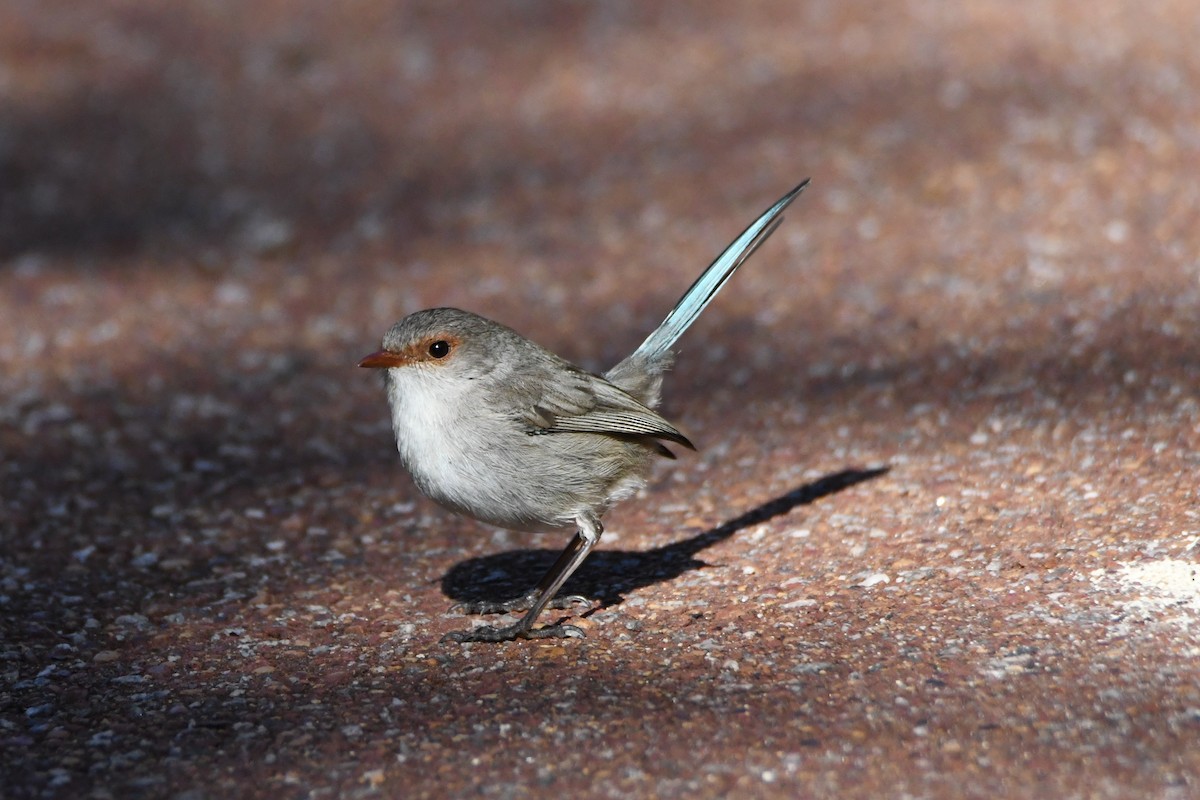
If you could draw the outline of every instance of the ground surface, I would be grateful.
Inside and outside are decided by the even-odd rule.
[[[1055,797],[1200,797],[1200,503],[1200,15],[1193,0],[1154,2],[411,4],[297,2],[79,3],[2,0],[0,19],[0,790],[5,797]],[[353,367],[395,318],[425,305],[457,305],[497,318],[590,368],[604,368],[637,344],[720,247],[803,176],[814,181],[771,240],[688,334],[664,409],[701,448],[656,471],[648,488],[608,517],[609,534],[574,586],[600,598],[580,641],[458,646],[437,640],[472,621],[446,611],[452,601],[517,593],[533,582],[567,537],[505,534],[450,515],[419,496],[397,463],[378,377]]]

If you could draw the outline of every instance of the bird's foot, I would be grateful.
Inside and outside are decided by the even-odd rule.
[[[441,642],[454,642],[458,643],[475,642],[493,642],[514,641],[518,639],[575,638],[585,637],[583,631],[576,626],[561,623],[534,628],[530,628],[519,622],[509,626],[502,627],[482,626],[470,630],[449,632],[442,637]]]
[[[529,611],[540,596],[539,590],[535,588],[523,596],[505,601],[481,601],[458,603],[451,607],[450,611],[464,614],[479,615]],[[553,609],[566,609],[576,605],[582,605],[591,606],[592,600],[579,595],[565,595],[551,599],[546,607]]]

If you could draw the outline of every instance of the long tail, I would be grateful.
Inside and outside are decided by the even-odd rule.
[[[769,237],[782,221],[781,213],[809,185],[810,179],[805,179],[768,209],[722,252],[686,292],[661,324],[625,361],[633,363],[655,363],[667,357],[673,345],[707,306],[731,276]]]

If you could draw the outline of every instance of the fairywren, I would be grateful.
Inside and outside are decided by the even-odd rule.
[[[782,212],[809,183],[807,179],[776,202],[727,247],[687,291],[659,327],[634,352],[601,376],[582,370],[503,325],[459,309],[438,308],[416,312],[394,324],[383,338],[382,349],[363,358],[358,366],[382,369],[400,458],[422,492],[445,507],[490,524],[514,530],[535,531],[575,527],[576,534],[540,583],[519,599],[462,605],[468,613],[526,612],[517,623],[504,627],[485,626],[447,634],[446,639],[461,642],[583,636],[579,627],[563,624],[533,627],[542,610],[586,600],[576,597],[556,598],[559,591],[601,538],[605,511],[640,488],[654,456],[674,457],[666,442],[695,449],[688,437],[652,409],[659,403],[663,374],[672,365],[674,344],[737,269],[778,228]]]

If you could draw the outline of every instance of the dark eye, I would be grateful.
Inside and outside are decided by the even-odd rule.
[[[430,343],[428,350],[429,354],[434,358],[439,359],[443,358],[449,354],[451,347],[447,341],[443,340],[438,340]]]

